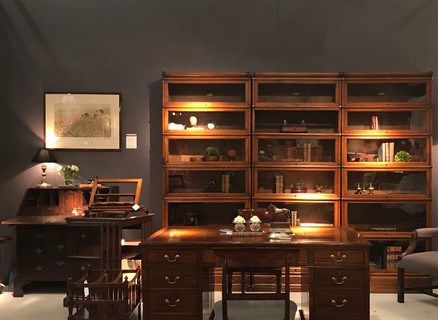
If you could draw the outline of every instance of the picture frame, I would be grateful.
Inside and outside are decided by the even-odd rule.
[[[120,105],[120,94],[116,93],[45,93],[44,137],[46,149],[103,150],[111,151],[109,150],[119,151],[121,146]]]

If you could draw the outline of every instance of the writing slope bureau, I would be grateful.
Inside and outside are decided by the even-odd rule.
[[[79,188],[74,186],[62,188],[55,187],[39,188],[28,188],[24,196],[15,218],[2,221],[6,225],[15,226],[17,239],[17,272],[14,284],[14,297],[23,297],[23,286],[33,281],[67,281],[69,269],[68,259],[67,232],[66,217],[72,215],[73,209],[84,212],[87,206],[91,188]]]

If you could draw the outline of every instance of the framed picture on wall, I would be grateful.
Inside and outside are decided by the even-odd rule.
[[[121,133],[120,122],[120,94],[68,93],[45,93],[45,147],[49,149],[77,149],[100,150],[120,150]]]

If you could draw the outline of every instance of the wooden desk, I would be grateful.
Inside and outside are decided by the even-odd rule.
[[[142,278],[144,320],[158,320],[176,318],[180,320],[207,319],[212,307],[214,295],[213,270],[217,264],[213,249],[240,247],[249,250],[254,247],[271,248],[300,248],[298,266],[309,269],[308,288],[309,309],[304,311],[307,319],[315,320],[334,319],[364,320],[369,318],[369,242],[352,229],[340,228],[294,228],[295,236],[290,240],[271,240],[266,236],[232,236],[220,234],[219,227],[167,227],[159,230],[141,244],[143,280]]]

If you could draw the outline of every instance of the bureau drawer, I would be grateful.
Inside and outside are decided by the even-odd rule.
[[[197,314],[197,290],[148,290],[148,295],[146,303],[148,309],[148,313],[152,314],[159,313],[168,313],[177,314],[181,313],[192,314]]]
[[[68,268],[66,260],[62,259],[56,260],[41,259],[35,260],[30,260],[24,259],[19,261],[18,268],[20,275],[27,274],[31,274],[33,278],[37,279],[59,281],[66,281],[67,277]]]
[[[365,252],[362,250],[335,250],[319,249],[314,249],[314,264],[337,265],[357,265],[364,264],[366,260],[365,259]]]
[[[65,228],[18,228],[17,231],[17,241],[21,241],[25,244],[29,244],[35,241],[47,243],[61,242],[64,243],[66,242],[67,233]]]
[[[27,246],[21,245],[18,248],[21,257],[32,258],[36,258],[36,259],[44,257],[45,258],[52,258],[54,259],[64,257],[64,259],[67,255],[67,249],[65,244],[59,243],[51,243],[51,244],[36,242],[29,242]]]
[[[151,268],[146,271],[147,283],[149,288],[197,288],[197,270],[192,268],[193,269],[181,268],[169,268],[155,269]]]
[[[366,284],[366,280],[369,275],[364,269],[359,269],[329,268],[331,267],[321,268],[316,267],[312,268],[313,276],[313,282],[316,286],[315,285],[315,289],[324,288],[343,289],[360,288],[364,288]]]
[[[21,255],[28,256],[32,256],[36,257],[41,256],[47,257],[48,256],[65,256],[67,251],[66,244],[67,242],[65,234],[57,230],[53,230],[53,232],[48,232],[44,230],[40,231],[32,229],[26,229],[24,230],[20,230],[17,233],[17,248]]]
[[[312,312],[312,319],[332,319],[332,317],[338,319],[356,319],[356,315],[360,320],[360,316],[367,315],[369,314],[369,306],[367,294],[363,291],[350,291],[327,289],[314,290],[314,306]]]
[[[174,249],[168,250],[157,250],[151,249],[153,250],[148,250],[147,255],[149,264],[166,264],[164,265],[171,264],[192,264],[197,262],[197,252],[190,250],[178,250]]]

